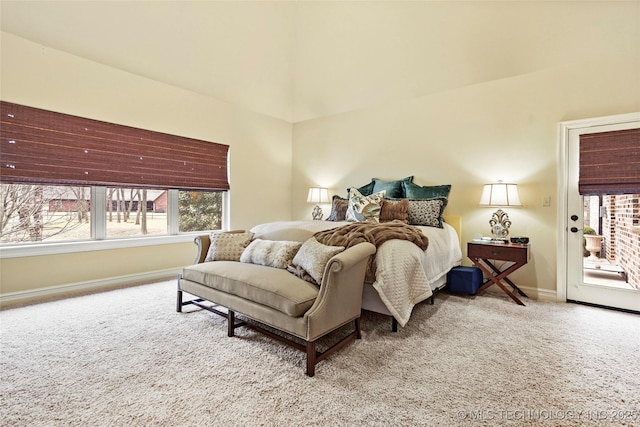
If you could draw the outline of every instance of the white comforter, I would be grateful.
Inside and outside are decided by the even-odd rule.
[[[384,304],[401,326],[405,326],[409,319],[414,305],[432,296],[432,286],[448,272],[453,267],[461,264],[462,255],[457,234],[453,227],[445,223],[443,229],[421,226],[417,227],[429,238],[429,246],[425,252],[414,244],[404,240],[391,240],[384,243],[379,247],[376,253],[376,279],[373,285]],[[299,228],[315,232],[329,229],[348,224],[351,222],[311,221],[280,221],[257,225],[250,230],[257,235],[268,233],[288,228]]]

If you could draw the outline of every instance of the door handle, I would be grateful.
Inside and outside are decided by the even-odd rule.
[[[581,231],[584,229],[579,229],[576,227],[571,227],[570,230],[571,232],[575,233],[579,231]]]

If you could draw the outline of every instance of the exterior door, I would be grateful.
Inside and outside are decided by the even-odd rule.
[[[635,114],[598,119],[573,122],[566,122],[561,125],[561,140],[564,139],[566,162],[566,173],[564,181],[566,203],[560,213],[564,236],[560,243],[564,248],[564,255],[559,252],[559,274],[563,270],[566,275],[564,284],[566,300],[640,312],[640,291],[629,286],[611,286],[585,276],[585,266],[590,262],[585,262],[584,231],[585,224],[584,211],[584,198],[578,193],[579,161],[579,147],[580,135],[594,133],[640,128],[640,114]],[[602,273],[610,273],[615,277],[616,271],[607,272],[603,269],[609,266],[602,265]],[[562,257],[565,264],[564,268],[560,268],[560,261]],[[559,279],[558,286],[559,291],[562,284]],[[559,300],[563,293],[559,292]]]

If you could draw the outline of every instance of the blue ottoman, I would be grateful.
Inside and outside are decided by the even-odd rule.
[[[458,266],[450,270],[447,276],[447,281],[446,290],[453,293],[459,293],[475,295],[483,283],[483,275],[481,270],[477,267]]]

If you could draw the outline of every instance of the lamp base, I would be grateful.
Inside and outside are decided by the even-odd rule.
[[[312,219],[315,220],[322,220],[323,214],[322,208],[318,205],[316,205],[313,210],[312,215]]]
[[[508,216],[506,212],[499,209],[493,214],[489,223],[491,227],[492,236],[492,240],[500,240],[508,243],[508,239],[509,230],[511,223]]]

